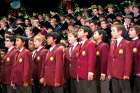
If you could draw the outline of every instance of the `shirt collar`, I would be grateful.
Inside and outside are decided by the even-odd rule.
[[[43,47],[44,46],[39,46],[41,47],[37,48],[37,52],[41,50]]]
[[[139,38],[137,37],[136,37],[131,40],[137,40]]]
[[[120,37],[116,39],[117,41],[117,46],[118,46],[123,38],[124,37]]]
[[[85,41],[81,41],[81,44],[84,45],[87,40],[83,40]]]
[[[9,52],[15,47],[13,46],[9,48],[8,51]]]
[[[55,47],[57,45],[53,46],[48,50],[52,51]]]
[[[19,52],[22,52],[24,48],[24,47],[20,49]]]
[[[78,42],[74,42],[73,47],[73,49],[77,46]]]

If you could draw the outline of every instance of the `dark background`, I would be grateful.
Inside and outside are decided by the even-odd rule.
[[[21,2],[22,6],[23,6],[30,11],[32,10],[32,11],[36,10],[34,11],[45,11],[56,10],[60,9],[58,7],[60,6],[60,2],[63,0],[21,0]],[[118,4],[122,2],[123,1],[125,0],[72,0],[72,1],[77,3],[80,7],[88,7],[94,4],[99,4],[103,6],[107,5],[109,3],[118,3]],[[10,1],[13,1],[11,0],[0,0],[0,15],[5,15],[10,9]],[[136,0],[134,1],[138,1],[140,0]]]

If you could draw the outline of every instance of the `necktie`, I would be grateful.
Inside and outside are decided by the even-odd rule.
[[[115,59],[115,55],[117,46],[117,40],[113,40],[113,48],[112,52],[114,52],[112,54]]]
[[[35,52],[33,54],[33,59],[36,57],[37,51],[36,49]]]

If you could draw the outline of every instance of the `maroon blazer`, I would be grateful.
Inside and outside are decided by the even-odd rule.
[[[42,77],[40,77],[41,75],[41,71],[43,63],[45,59],[46,55],[48,51],[48,50],[43,47],[40,49],[40,50],[35,52],[35,55],[34,53],[32,60],[33,58],[33,79],[38,80]]]
[[[12,67],[14,63],[14,57],[17,51],[17,50],[18,49],[14,48],[8,52],[7,53],[4,57],[3,60],[3,77],[4,77],[2,82],[5,84],[11,84],[11,75]]]
[[[107,43],[101,42],[97,47],[96,55],[97,57],[97,62],[96,60],[97,64],[96,62],[97,65],[95,65],[99,67],[99,72],[100,74],[104,74],[107,75],[107,67],[108,59],[109,49],[109,45]]]
[[[15,60],[12,68],[12,73],[11,80],[14,84],[19,85],[23,85],[25,83],[31,84],[32,70],[32,56],[30,51],[24,48],[21,52],[18,51],[15,56]]]
[[[60,83],[58,84],[63,85],[64,81],[64,53],[63,48],[59,47],[61,46],[56,45],[52,51],[48,51],[48,52],[46,56],[45,62],[42,69],[43,69],[42,73],[43,72],[41,76],[44,77],[45,81],[43,82],[49,86],[55,86],[55,83]]]
[[[77,75],[76,73],[78,73],[76,71],[78,58],[79,56],[80,49],[80,45],[78,43],[73,50],[72,47],[68,48],[67,52],[66,53],[67,56],[66,57],[69,63],[69,68],[68,66],[69,70],[69,73],[71,78],[76,79]]]
[[[140,39],[138,39],[130,42],[131,44],[133,55],[133,60],[134,66],[133,64],[134,68],[133,66],[134,70],[133,74],[136,74],[134,75],[139,74],[140,74]]]
[[[64,56],[64,72],[65,70],[64,74],[66,74],[64,76],[66,80],[69,80],[70,78],[70,73],[69,69],[70,71],[69,66],[71,60],[69,51],[69,47],[65,49]]]
[[[110,75],[112,77],[120,79],[123,79],[123,76],[130,76],[131,72],[132,60],[132,54],[130,44],[127,40],[123,39],[123,41],[122,39],[118,47],[114,49],[113,47],[114,45],[113,46],[113,41],[111,42],[111,46],[108,59],[108,75]]]
[[[96,72],[96,50],[95,45],[92,41],[88,40],[86,41],[85,41],[84,45],[79,45],[81,46],[78,59],[77,64],[77,78],[80,79],[84,80],[88,80],[88,72],[91,72],[95,74]]]

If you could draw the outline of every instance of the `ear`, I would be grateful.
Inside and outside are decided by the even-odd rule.
[[[88,36],[88,32],[85,32],[85,35]]]
[[[25,41],[24,40],[23,45],[25,45]]]

